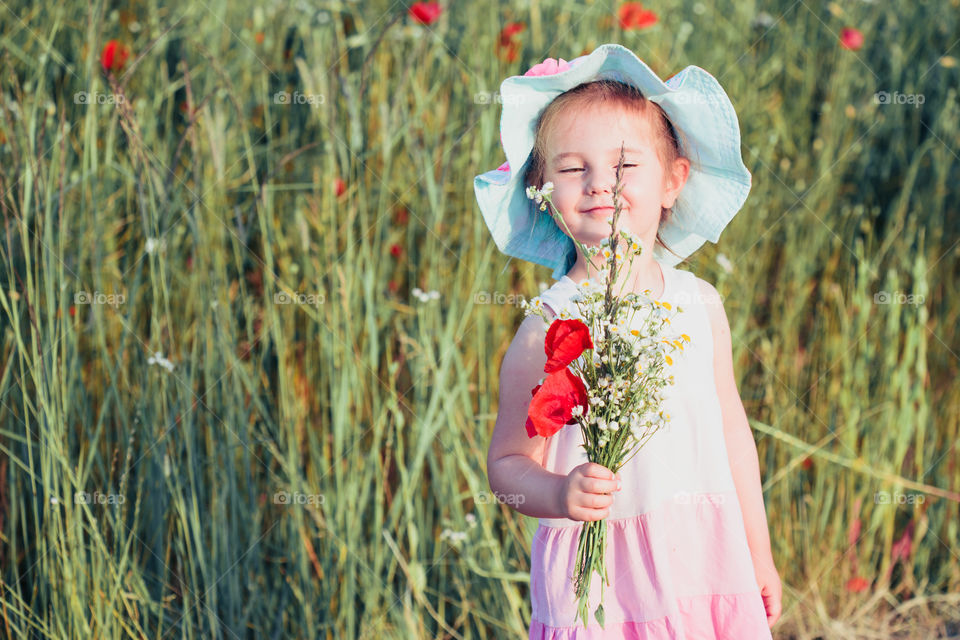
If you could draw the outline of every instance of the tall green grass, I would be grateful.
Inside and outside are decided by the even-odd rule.
[[[958,4],[658,2],[659,25],[645,32],[618,32],[611,3],[532,0],[493,7],[451,4],[430,28],[412,26],[402,3],[363,3],[6,3],[0,10],[0,213],[0,633],[15,638],[522,637],[529,623],[528,548],[535,523],[491,499],[483,460],[496,412],[499,363],[523,313],[512,301],[538,294],[550,271],[499,255],[473,202],[472,177],[501,163],[498,105],[479,97],[546,56],[571,58],[604,42],[621,41],[665,77],[692,63],[704,67],[723,83],[740,116],[745,161],[755,177],[751,197],[720,239],[680,265],[718,286],[730,320],[740,391],[757,436],[774,554],[784,582],[784,614],[774,637],[928,637],[957,630],[958,585],[958,312],[954,285],[958,264],[958,68]],[[99,49],[112,37],[132,45],[126,74],[111,82],[99,67]],[[526,22],[520,59],[508,64],[494,55],[504,21]],[[857,52],[840,49],[836,35],[847,25],[863,30],[867,44]],[[877,91],[924,95],[922,106],[874,102]],[[276,101],[277,91],[323,98],[314,104]],[[913,542],[905,556],[894,553],[908,528]],[[774,19],[772,27],[750,24],[762,10]],[[870,584],[863,592],[849,589],[856,576]],[[413,289],[440,294],[422,302]]]

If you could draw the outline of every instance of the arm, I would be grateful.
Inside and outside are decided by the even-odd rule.
[[[714,341],[714,376],[722,412],[723,428],[728,458],[744,521],[746,534],[758,582],[767,610],[768,622],[771,626],[780,615],[780,581],[773,561],[762,490],[757,449],[735,381],[732,359],[732,347],[729,326],[720,296],[710,284],[698,279],[710,320]]]
[[[542,319],[536,316],[529,316],[524,319],[505,356],[500,371],[500,393],[498,414],[487,457],[487,473],[490,487],[499,501],[504,502],[523,514],[531,517],[554,518],[565,517],[560,507],[560,488],[566,477],[546,470],[542,465],[546,439],[540,436],[529,438],[524,427],[532,396],[531,391],[545,375],[543,369],[547,359],[543,347],[545,332]]]
[[[501,368],[499,410],[487,457],[488,481],[498,501],[505,503],[524,515],[542,518],[567,518],[586,521],[607,518],[613,499],[612,494],[619,489],[619,476],[601,465],[589,462],[577,466],[567,475],[553,473],[543,467],[546,439],[538,435],[532,438],[528,436],[525,425],[532,397],[531,391],[546,374],[543,370],[546,362],[544,347],[545,330],[543,320],[536,316],[528,316],[521,325],[504,358]]]

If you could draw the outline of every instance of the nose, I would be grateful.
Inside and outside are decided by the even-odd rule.
[[[614,182],[611,177],[601,172],[591,171],[587,183],[587,190],[589,194],[593,195],[597,194],[612,193],[614,186]]]

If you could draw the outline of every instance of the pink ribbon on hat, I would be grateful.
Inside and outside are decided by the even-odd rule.
[[[524,76],[544,76],[556,74],[570,68],[571,64],[562,58],[558,59],[548,58],[542,62],[534,65],[524,73]],[[506,162],[497,168],[498,171],[510,171],[509,164],[510,163]],[[503,144],[502,137],[502,132],[500,138],[502,147]]]
[[[570,68],[570,63],[561,58],[559,60],[551,58],[547,58],[542,62],[535,65],[525,72],[523,76],[543,76],[556,74]]]

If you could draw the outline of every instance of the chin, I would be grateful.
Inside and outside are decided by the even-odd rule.
[[[574,238],[581,243],[587,246],[597,246],[604,239],[608,239],[610,235],[609,230],[609,226],[607,226],[605,231],[601,233],[591,233],[582,231],[573,234]]]

